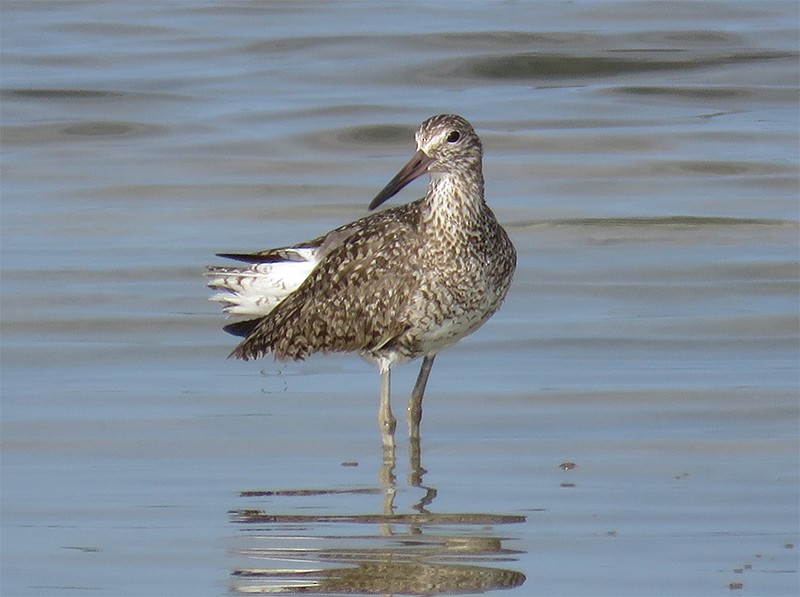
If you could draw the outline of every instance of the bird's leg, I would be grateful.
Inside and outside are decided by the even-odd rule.
[[[407,407],[407,417],[409,433],[409,439],[418,441],[420,437],[420,424],[422,416],[422,401],[426,386],[433,364],[436,354],[431,354],[424,357],[422,364]]]
[[[383,457],[381,466],[380,479],[384,493],[383,506],[383,514],[387,516],[394,514],[394,501],[396,493],[396,479],[394,471],[396,463],[396,453],[394,433],[396,426],[396,420],[391,411],[390,396],[391,377],[390,366],[384,362],[380,362],[381,388],[380,403],[378,419],[383,446]],[[391,525],[387,523],[381,526],[381,534],[388,536],[393,534]]]
[[[382,441],[385,450],[390,450],[394,451],[395,445],[395,441],[394,434],[396,426],[396,420],[392,413],[391,408],[390,398],[391,376],[390,365],[386,363],[380,363],[381,387],[379,414],[378,418]]]
[[[433,363],[435,355],[431,355],[424,358],[422,365],[409,402],[407,411],[409,428],[409,467],[408,482],[410,486],[425,490],[425,494],[413,508],[422,513],[428,513],[427,508],[438,494],[435,488],[423,485],[423,477],[426,472],[421,463],[421,450],[420,425],[422,413],[422,401],[426,385]]]

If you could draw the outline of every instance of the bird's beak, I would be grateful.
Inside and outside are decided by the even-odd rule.
[[[426,172],[428,167],[434,160],[421,150],[418,150],[409,161],[395,176],[375,197],[368,206],[371,211],[396,194],[405,186]]]

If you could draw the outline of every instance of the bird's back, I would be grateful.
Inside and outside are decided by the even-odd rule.
[[[300,359],[316,352],[357,352],[369,354],[384,349],[412,325],[407,319],[408,305],[420,284],[420,251],[424,241],[419,232],[419,201],[374,214],[329,233],[338,236],[337,242],[320,261],[298,289],[290,295],[255,325],[247,339],[236,348],[232,356],[245,359],[256,358],[272,352],[278,359]]]

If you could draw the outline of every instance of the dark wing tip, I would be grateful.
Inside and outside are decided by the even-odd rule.
[[[257,326],[262,319],[258,318],[229,324],[223,327],[224,331],[232,335],[239,337],[247,337]]]
[[[255,254],[227,253],[216,253],[215,255],[222,258],[225,258],[248,263],[258,263],[264,261],[262,256]]]

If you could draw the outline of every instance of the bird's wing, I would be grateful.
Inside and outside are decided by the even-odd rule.
[[[384,347],[409,327],[406,315],[408,305],[419,284],[420,265],[417,261],[421,239],[414,212],[406,204],[406,211],[389,210],[372,215],[334,231],[322,239],[332,235],[327,252],[303,284],[257,324],[245,340],[232,352],[231,356],[245,359],[256,358],[272,352],[278,359],[303,358],[314,352],[367,352]]]

